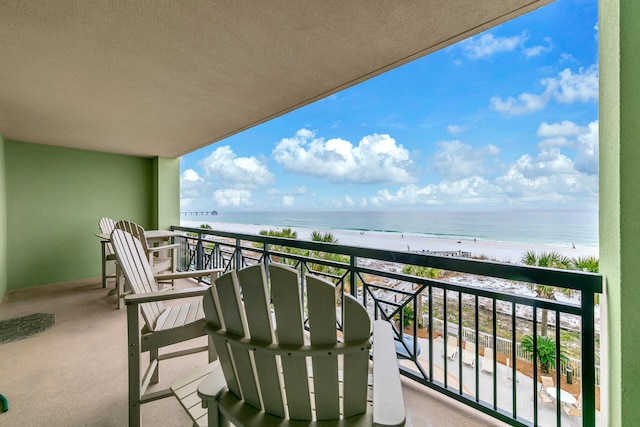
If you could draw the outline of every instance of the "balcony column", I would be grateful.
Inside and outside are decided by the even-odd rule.
[[[606,281],[602,305],[602,341],[604,353],[602,381],[605,385],[601,399],[603,403],[603,425],[620,426],[634,426],[640,418],[640,388],[637,381],[640,376],[638,331],[640,327],[640,261],[640,192],[638,186],[640,179],[640,120],[640,57],[637,53],[640,37],[637,31],[637,22],[640,17],[640,3],[636,0],[600,0],[599,35],[600,90],[600,270]]]
[[[156,157],[153,161],[153,199],[152,228],[157,229],[168,229],[171,225],[180,225],[179,200],[179,159]]]

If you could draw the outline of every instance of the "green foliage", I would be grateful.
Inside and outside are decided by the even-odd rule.
[[[297,232],[292,230],[291,228],[285,228],[281,230],[261,230],[259,233],[260,235],[274,237],[288,238],[293,239],[297,239]]]
[[[403,269],[403,273],[415,276],[429,278],[437,278],[442,276],[442,272],[440,270],[433,268],[421,266],[406,265]]]
[[[410,326],[414,320],[414,310],[412,306],[410,305],[405,305],[402,310],[403,314],[403,328],[406,328]],[[394,318],[395,321],[398,322],[400,321],[400,316],[398,313]]]
[[[208,224],[202,224],[198,227],[202,229],[212,230],[212,227]],[[193,232],[188,232],[187,235],[189,237],[197,237],[198,235],[197,233]]]
[[[589,257],[580,257],[572,259],[572,269],[580,271],[596,273],[600,272],[599,271],[599,259],[590,255]]]
[[[262,230],[258,233],[263,236],[275,237],[293,239],[297,239],[297,233],[290,228],[285,228],[281,230]],[[296,248],[278,245],[270,245],[270,250],[276,252],[287,254],[304,255],[306,251]],[[273,261],[290,265],[295,265],[296,261],[286,257],[287,256],[272,256]],[[262,243],[253,243],[256,248],[264,249],[264,244]]]
[[[541,335],[537,337],[537,356],[542,373],[549,373],[549,369],[553,364],[555,367],[556,357],[556,344],[554,340],[549,337]],[[533,354],[534,350],[534,339],[532,335],[526,335],[522,340],[521,347],[526,353]],[[560,357],[564,360],[566,357],[561,349]]]
[[[329,252],[313,251],[309,251],[307,255],[310,257],[318,259],[342,263],[349,263],[349,256]],[[308,266],[314,271],[337,276],[343,276],[346,270],[341,268],[328,266],[320,263],[312,263]],[[312,241],[317,242],[338,244],[338,240],[329,232],[322,233],[314,230],[311,234]]]

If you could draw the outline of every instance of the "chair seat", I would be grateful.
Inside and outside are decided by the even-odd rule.
[[[248,427],[266,427],[270,426],[285,427],[371,427],[373,423],[372,411],[351,417],[337,420],[317,421],[305,421],[285,419],[273,416],[257,409],[239,399],[229,392],[225,392],[218,401],[219,409],[222,414],[232,423]]]
[[[203,307],[202,300],[198,300],[188,304],[166,306],[164,311],[160,315],[157,320],[153,331],[160,331],[182,327],[203,319],[205,315]]]

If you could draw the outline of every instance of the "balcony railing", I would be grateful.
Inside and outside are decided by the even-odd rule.
[[[354,295],[367,307],[373,318],[387,319],[393,322],[400,368],[403,375],[507,423],[518,426],[567,424],[579,418],[583,426],[596,425],[598,387],[596,383],[596,324],[594,316],[596,295],[602,291],[601,275],[419,253],[394,251],[174,226],[174,230],[186,232],[187,236],[178,239],[182,244],[181,269],[222,268],[229,270],[257,263],[282,262],[292,265],[303,273],[318,274],[335,283],[338,301],[344,292]],[[519,342],[524,334],[539,338],[533,340],[533,355],[545,349],[540,334],[543,318],[548,318],[550,341],[554,344],[547,376],[552,377],[556,387],[549,398],[562,404],[545,403],[542,398],[543,391],[539,378],[543,368],[542,360],[523,351]],[[562,301],[536,297],[535,286],[551,286],[573,296]],[[420,276],[420,271],[428,271],[433,278]],[[570,408],[578,409],[568,416]]]

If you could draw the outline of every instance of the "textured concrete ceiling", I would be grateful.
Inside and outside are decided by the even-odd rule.
[[[552,0],[431,0],[427,1],[311,0],[228,1],[200,0],[181,1],[169,0],[3,0],[0,4],[0,133],[7,139],[132,155],[177,157],[295,109],[549,3]]]

